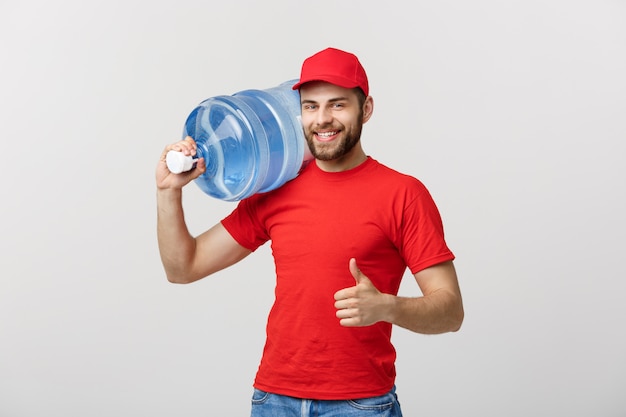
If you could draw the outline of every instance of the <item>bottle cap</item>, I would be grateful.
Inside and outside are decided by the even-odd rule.
[[[169,151],[166,155],[166,164],[171,173],[177,174],[191,170],[195,161],[193,157],[184,155],[182,152],[176,151]]]

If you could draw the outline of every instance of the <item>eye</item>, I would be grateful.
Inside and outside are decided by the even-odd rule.
[[[302,107],[302,109],[308,111],[312,111],[316,109],[316,105],[312,104],[304,104]]]

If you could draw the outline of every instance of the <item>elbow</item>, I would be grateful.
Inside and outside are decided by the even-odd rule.
[[[190,270],[176,270],[174,271],[166,269],[166,275],[167,279],[170,283],[177,284],[189,284],[211,275],[215,271],[211,271],[207,273],[200,273],[196,271]]]
[[[173,271],[166,271],[166,277],[169,282],[175,284],[188,284],[193,282],[199,279],[192,276],[190,274],[178,271],[179,272]]]
[[[457,332],[461,329],[463,320],[461,317],[461,319],[452,324],[450,331],[451,333]]]
[[[194,282],[182,276],[173,275],[167,274],[167,279],[170,283],[177,284],[187,284],[192,282]]]
[[[461,329],[463,321],[464,321],[464,310],[461,304],[456,310],[455,312],[450,315],[451,319],[451,323],[450,330],[452,332],[457,332]]]
[[[176,284],[189,284],[206,277],[217,271],[214,270],[207,270],[201,271],[196,268],[188,266],[190,264],[178,265],[170,265],[164,264],[164,268],[167,280],[171,283]]]

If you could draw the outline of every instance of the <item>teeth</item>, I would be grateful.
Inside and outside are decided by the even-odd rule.
[[[332,132],[317,132],[318,136],[325,137],[327,137],[326,138],[334,135],[338,132],[334,131]]]

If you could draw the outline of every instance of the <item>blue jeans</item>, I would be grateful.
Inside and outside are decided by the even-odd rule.
[[[400,406],[394,388],[388,393],[381,396],[350,400],[315,400],[303,399],[269,393],[254,388],[252,399],[252,406],[251,417],[364,417],[368,416],[393,417],[402,417]]]

